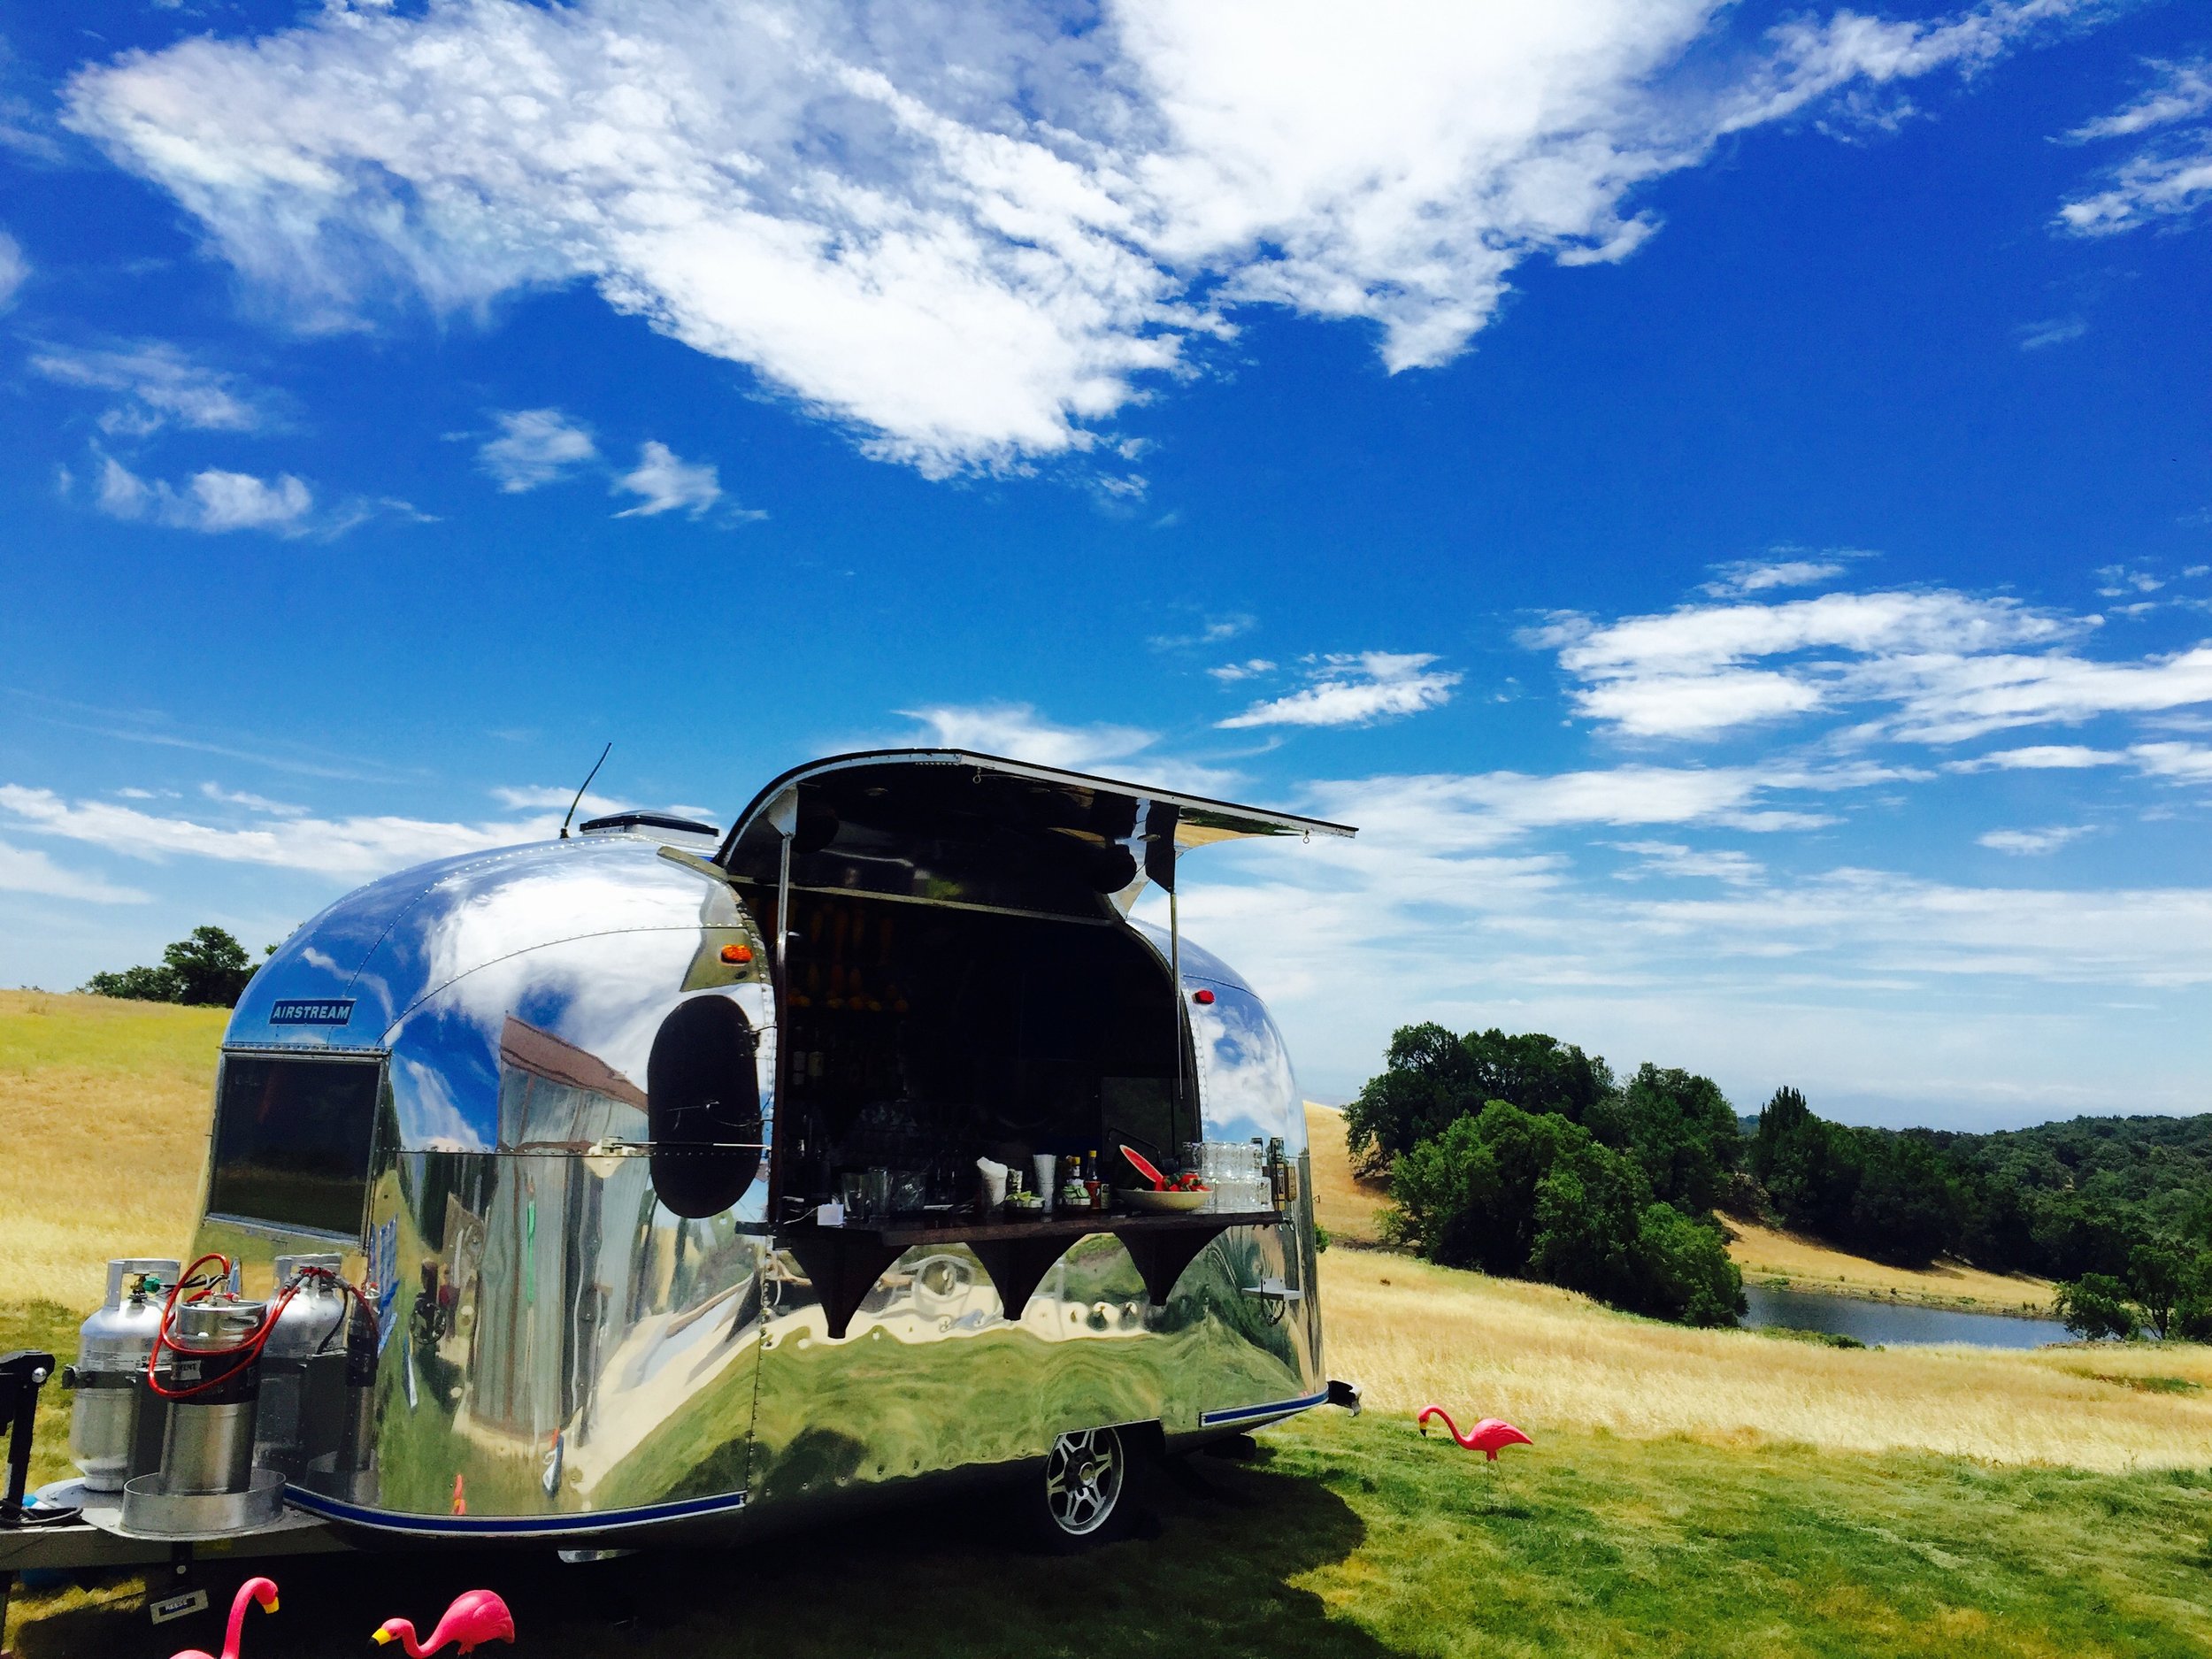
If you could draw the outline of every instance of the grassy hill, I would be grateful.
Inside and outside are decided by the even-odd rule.
[[[1751,1333],[1691,1331],[1616,1314],[1571,1293],[1439,1269],[1383,1251],[1335,1247],[1322,1260],[1332,1371],[1365,1383],[1371,1410],[1358,1421],[1323,1413],[1268,1432],[1251,1463],[1202,1462],[1195,1484],[1164,1492],[1159,1534],[1116,1545],[1077,1566],[1012,1555],[977,1501],[749,1546],[740,1556],[654,1555],[592,1570],[447,1552],[365,1567],[355,1558],[283,1567],[283,1613],[248,1627],[253,1659],[348,1651],[391,1612],[424,1618],[459,1588],[489,1582],[512,1601],[530,1655],[2202,1655],[2212,1635],[2212,1350],[2179,1345],[2003,1353],[1959,1348],[1844,1352]],[[180,1243],[196,1196],[219,1014],[0,992],[0,1347],[43,1326],[62,1349],[111,1250]],[[25,1602],[11,1633],[24,1659],[164,1651],[122,1587]],[[1316,1115],[1316,1183],[1325,1224],[1346,1243],[1372,1234],[1377,1194],[1353,1182],[1323,1112]],[[1412,1428],[1411,1413],[1435,1400],[1461,1417],[1505,1415],[1537,1438],[1494,1466]],[[60,1412],[42,1425],[42,1475],[60,1471]]]

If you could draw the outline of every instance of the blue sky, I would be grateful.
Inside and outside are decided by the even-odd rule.
[[[728,815],[785,764],[862,743],[945,741],[1324,813],[1363,827],[1354,846],[1219,849],[1187,870],[1185,923],[1270,995],[1312,1093],[1343,1098],[1407,1019],[1548,1030],[1609,1055],[1708,1071],[1748,1110],[1786,1080],[1842,1118],[1987,1127],[2087,1110],[2203,1110],[2212,1044],[2212,459],[2205,206],[2212,202],[2212,30],[2194,6],[2062,0],[1856,12],[1655,0],[1437,5],[706,6],[677,0],[35,6],[8,0],[0,32],[0,982],[67,987],[216,919],[258,948],[355,883],[423,857],[544,833],[603,741],[616,745],[595,797]]]

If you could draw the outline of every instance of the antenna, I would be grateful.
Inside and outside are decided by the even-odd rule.
[[[564,840],[570,838],[569,825],[581,798],[611,749],[611,742],[609,741],[578,790],[563,821],[558,838]]]

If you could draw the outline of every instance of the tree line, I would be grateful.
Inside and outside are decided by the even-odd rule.
[[[195,928],[188,938],[165,946],[161,964],[94,973],[81,990],[88,994],[127,999],[206,1006],[235,1007],[257,966],[237,938],[220,926],[204,926]],[[273,944],[265,949],[265,956],[273,953]]]
[[[1348,1140],[1360,1171],[1389,1179],[1394,1234],[1432,1261],[1560,1284],[1632,1310],[1699,1325],[1732,1325],[1743,1310],[1740,1274],[1727,1258],[1719,1211],[1778,1224],[1847,1251],[1901,1266],[1924,1266],[1940,1255],[1997,1272],[2024,1271],[2057,1280],[2059,1315],[2083,1335],[2174,1334],[2212,1340],[2212,1117],[2085,1118],[1995,1133],[1862,1128],[1821,1118],[1796,1088],[1778,1087],[1749,1131],[1709,1078],[1648,1064],[1617,1079],[1605,1060],[1544,1033],[1466,1033],[1424,1023],[1394,1033],[1384,1067],[1346,1110]]]
[[[1730,1192],[1740,1170],[1741,1137],[1733,1110],[1710,1079],[1647,1064],[1620,1083],[1603,1059],[1539,1033],[1511,1036],[1497,1029],[1460,1036],[1426,1023],[1394,1033],[1383,1070],[1346,1110],[1348,1141],[1362,1172],[1388,1175],[1394,1208],[1386,1219],[1395,1237],[1437,1263],[1560,1284],[1632,1310],[1700,1325],[1733,1325],[1744,1310],[1740,1271],[1729,1259],[1716,1208]]]
[[[1819,1118],[1799,1092],[1785,1087],[1768,1102],[1748,1142],[1748,1169],[1772,1214],[1785,1225],[1849,1250],[1901,1265],[1922,1265],[1940,1254],[1997,1272],[2029,1272],[2057,1281],[2060,1317],[2082,1335],[2130,1335],[2139,1324],[2160,1334],[2212,1340],[2212,1116],[2087,1118],[1993,1133],[1860,1128]]]

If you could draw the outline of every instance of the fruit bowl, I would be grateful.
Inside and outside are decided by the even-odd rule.
[[[1160,1191],[1141,1188],[1118,1189],[1117,1199],[1126,1208],[1133,1210],[1167,1212],[1194,1212],[1204,1209],[1212,1195],[1208,1190],[1186,1191],[1168,1190]]]

